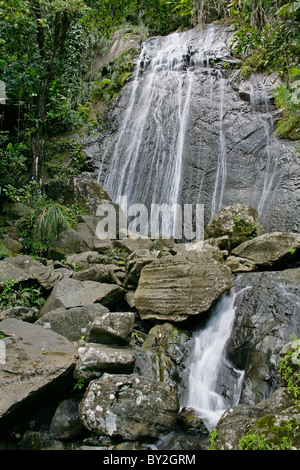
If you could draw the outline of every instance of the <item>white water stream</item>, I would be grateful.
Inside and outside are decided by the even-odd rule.
[[[276,147],[273,146],[279,141],[272,136],[275,128],[270,107],[269,95],[264,84],[263,79],[259,74],[253,74],[250,81],[250,96],[252,111],[253,114],[262,127],[265,138],[264,144],[266,149],[266,162],[264,172],[264,181],[261,195],[257,209],[260,216],[266,208],[267,200],[270,205],[271,200],[270,196],[273,189],[274,179],[276,175],[277,166]],[[270,144],[273,140],[273,144],[272,151]]]
[[[243,290],[236,293],[233,287],[229,293],[223,294],[216,305],[208,322],[204,328],[194,334],[193,342],[192,353],[187,363],[188,375],[186,390],[182,399],[181,407],[193,408],[203,420],[209,431],[213,430],[222,415],[229,407],[236,405],[239,401],[244,374],[243,372],[233,367],[226,358],[226,346],[231,334],[235,315],[235,302],[236,298]],[[221,390],[219,380],[223,370],[230,370],[231,381],[225,386],[232,390],[226,392],[224,397]]]

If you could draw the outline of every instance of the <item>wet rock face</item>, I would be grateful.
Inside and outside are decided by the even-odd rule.
[[[138,439],[142,440],[151,437],[157,438],[166,434],[175,428],[179,405],[175,391],[170,385],[153,381],[135,374],[129,375],[116,375],[104,374],[101,378],[90,383],[79,409],[79,415],[85,427],[97,435],[118,436],[131,440]]]
[[[142,49],[137,74],[125,87],[111,114],[110,132],[86,143],[86,154],[92,156],[96,167],[93,179],[97,180],[100,170],[100,184],[106,189],[113,201],[124,195],[128,197],[128,204],[143,203],[150,207],[151,203],[204,203],[206,225],[221,208],[238,203],[249,204],[259,211],[265,231],[299,231],[299,222],[295,216],[299,211],[299,162],[293,151],[293,144],[285,140],[273,138],[275,111],[269,92],[279,84],[275,79],[253,74],[249,80],[242,80],[229,49],[233,31],[221,25],[214,25],[165,38],[149,38]],[[133,140],[139,143],[133,146]]]
[[[300,283],[298,269],[289,269],[283,271],[275,272],[247,273],[238,275],[235,279],[235,289],[244,289],[243,295],[237,297],[235,321],[227,352],[229,357],[238,368],[245,371],[245,377],[242,390],[240,403],[253,405],[270,396],[279,385],[278,368],[279,354],[282,347],[289,341],[292,334],[300,335],[300,309],[299,305]]]

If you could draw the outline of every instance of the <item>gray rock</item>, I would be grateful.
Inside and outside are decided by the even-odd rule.
[[[5,319],[0,324],[1,333],[5,336],[2,340],[5,344],[5,359],[4,364],[0,364],[0,427],[4,426],[9,423],[21,418],[23,414],[28,412],[32,407],[36,408],[41,403],[49,402],[68,388],[73,378],[73,374],[77,352],[73,345],[65,338],[58,334],[41,326],[21,321],[17,319]]]
[[[278,267],[287,267],[289,263],[295,265],[300,259],[300,234],[294,233],[275,232],[264,234],[252,240],[243,243],[237,247],[232,251],[232,255],[249,260],[255,264],[257,268]]]
[[[153,262],[142,269],[137,289],[134,296],[135,305],[142,319],[156,319],[168,321],[184,321],[191,315],[197,315],[208,310],[213,305],[220,295],[233,286],[230,269],[220,263],[204,252],[186,252],[185,255],[168,256]]]
[[[40,313],[40,317],[44,314],[61,307],[66,308],[77,307],[91,304],[96,302],[108,307],[114,305],[124,297],[124,289],[116,285],[96,282],[92,281],[80,281],[69,278],[65,278],[57,283],[44,305]]]
[[[16,307],[7,308],[7,309],[0,311],[0,321],[5,319],[8,318],[16,318],[20,320],[30,322],[28,323],[33,323],[37,320],[38,314],[38,309],[31,307],[16,306]]]
[[[65,445],[61,442],[53,437],[50,433],[37,431],[26,431],[23,436],[18,445],[18,450],[46,450],[48,451],[53,450],[57,451],[66,450]]]
[[[290,336],[294,334],[299,337],[300,333],[300,308],[299,304],[300,286],[298,269],[275,272],[247,273],[237,275],[235,279],[235,289],[238,293],[235,304],[236,311],[232,334],[227,349],[228,357],[238,369],[245,371],[240,403],[254,405],[270,396],[279,385],[278,368],[279,355],[282,347],[290,341]]]
[[[112,347],[96,343],[87,343],[83,346],[78,348],[79,360],[77,366],[77,376],[84,376],[81,374],[87,370],[92,373],[95,371],[96,377],[105,372],[120,374],[118,373],[132,373],[135,359],[134,352],[128,347],[120,347],[116,346]]]
[[[45,186],[45,190],[49,197],[54,200],[62,199],[66,205],[80,204],[82,209],[84,209],[87,213],[96,215],[96,212],[99,205],[105,200],[109,201],[110,197],[96,181],[80,178],[73,177],[66,180],[53,180]]]
[[[139,440],[143,441],[150,437],[158,438],[166,434],[175,428],[177,413],[179,405],[175,391],[171,386],[136,375],[115,375],[105,374],[99,379],[91,382],[80,405],[79,413],[85,427],[96,435],[120,436],[127,440]]]
[[[134,312],[108,312],[106,313],[102,313],[90,324],[90,331],[87,340],[90,342],[100,343],[109,345],[113,344],[118,345],[124,345],[129,344],[131,337],[131,333],[134,326],[135,316]]]
[[[70,341],[79,341],[82,337],[87,338],[90,332],[91,324],[100,316],[109,312],[108,308],[100,304],[92,304],[79,307],[73,307],[68,309],[64,308],[60,308],[48,312],[42,315],[36,322],[36,324],[42,325],[47,328],[49,328],[65,337]]]
[[[127,273],[128,284],[137,285],[139,280],[140,274],[143,267],[153,262],[157,258],[157,254],[152,253],[147,249],[142,250],[137,250],[128,256],[125,266]]]
[[[33,279],[33,275],[31,273],[27,272],[23,269],[19,268],[15,266],[6,260],[4,260],[0,261],[0,286],[3,286],[9,278],[13,279],[17,282],[24,282],[30,280],[28,279]]]
[[[79,411],[78,413],[79,404],[83,398],[82,394],[77,394],[70,398],[66,399],[61,402],[56,410],[51,422],[50,428],[50,432],[55,438],[59,440],[66,441],[71,440],[79,436],[85,430],[79,417]]]
[[[239,440],[250,430],[258,437],[262,437],[265,444],[265,450],[267,450],[266,444],[270,446],[269,448],[275,450],[282,442],[281,440],[284,435],[282,431],[284,424],[290,428],[289,444],[297,450],[299,443],[299,437],[300,413],[288,396],[285,388],[279,388],[273,393],[271,397],[261,402],[254,406],[239,405],[226,411],[220,420],[217,426],[217,436],[215,450],[238,450]]]
[[[144,339],[142,347],[136,346],[134,348],[136,358],[134,371],[140,375],[147,377],[153,380],[164,382],[176,388],[178,388],[182,378],[184,369],[184,362],[190,351],[190,340],[192,335],[187,331],[181,329],[169,323],[154,326]]]
[[[46,266],[27,255],[20,255],[15,257],[8,257],[3,260],[4,263],[7,262],[11,264],[16,270],[24,271],[24,280],[30,279],[34,279],[43,287],[48,290],[54,287],[55,285],[62,277],[59,273],[55,272],[53,268]],[[10,276],[17,281],[18,279],[14,277],[14,273]]]
[[[219,238],[227,235],[232,249],[238,245],[256,236],[264,233],[264,231],[257,210],[249,205],[245,204],[236,204],[225,208],[224,208],[214,216],[207,226],[204,233],[205,239],[214,238]]]

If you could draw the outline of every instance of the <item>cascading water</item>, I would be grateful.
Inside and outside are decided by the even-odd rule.
[[[195,41],[194,32],[174,33],[166,37],[151,38],[144,43],[132,80],[130,97],[118,133],[118,138],[107,147],[103,155],[99,173],[98,181],[116,203],[122,203],[122,196],[126,196],[127,204],[141,203],[149,206],[153,204],[166,204],[171,205],[181,203],[184,166],[187,152],[186,145],[190,111],[195,91],[199,86],[199,70],[203,70],[210,83],[211,93],[211,108],[219,109],[219,155],[217,165],[215,187],[212,204],[217,209],[221,208],[226,177],[226,146],[223,128],[223,115],[224,85],[221,71],[217,75],[210,65],[211,49],[214,43],[215,29],[213,25],[209,25],[202,32],[201,42]],[[213,96],[213,85],[216,81],[219,89],[219,97]],[[199,199],[183,203],[202,203]],[[108,168],[104,163],[109,160]]]
[[[237,370],[226,358],[226,346],[231,334],[235,315],[235,302],[237,295],[240,295],[244,289],[236,293],[233,287],[230,292],[222,295],[214,309],[210,318],[204,329],[200,330],[194,334],[192,352],[187,362],[188,377],[186,389],[183,394],[181,406],[188,408],[193,408],[203,420],[210,432],[215,427],[221,416],[229,407],[238,404],[244,375],[243,371]],[[227,378],[226,382],[226,387],[222,386],[222,377],[224,373]]]
[[[257,208],[259,215],[262,215],[264,209],[267,202],[270,197],[270,195],[276,174],[277,164],[277,156],[276,147],[277,139],[272,137],[275,128],[271,111],[269,96],[263,82],[263,78],[258,74],[254,74],[251,78],[250,83],[250,100],[253,114],[256,118],[263,130],[264,138],[262,141],[266,151],[266,163],[265,167],[263,187],[260,199]],[[273,147],[269,146],[272,140]]]

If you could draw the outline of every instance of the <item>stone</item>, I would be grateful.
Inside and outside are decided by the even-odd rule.
[[[48,312],[42,315],[36,322],[36,324],[42,325],[46,328],[49,328],[65,337],[70,341],[74,342],[79,341],[82,337],[87,338],[90,332],[91,324],[100,316],[109,312],[108,308],[98,303],[96,304],[90,304],[79,307],[72,307],[68,309],[64,308],[59,308]]]
[[[97,377],[105,372],[120,374],[121,373],[130,373],[133,371],[135,356],[134,352],[128,347],[113,346],[113,347],[96,343],[86,343],[85,345],[78,348],[79,360],[76,369],[76,377],[84,377],[87,370],[90,378],[92,376]]]
[[[23,283],[30,280],[38,282],[41,286],[47,290],[49,290],[62,278],[61,274],[57,272],[51,267],[46,266],[27,255],[20,255],[16,256],[11,256],[4,258],[4,260],[0,261],[0,285],[5,283],[10,278],[14,279],[17,282]]]
[[[143,267],[153,262],[157,258],[157,254],[155,255],[147,249],[142,250],[137,250],[128,256],[125,266],[127,273],[127,277],[128,283],[133,285],[137,285],[140,275],[140,273]]]
[[[12,318],[4,320],[0,323],[0,330],[4,337],[1,341],[5,342],[5,360],[0,363],[0,428],[21,419],[24,414],[44,403],[54,399],[68,389],[73,380],[73,373],[75,366],[75,359],[78,350],[64,337],[50,330],[34,324]]]
[[[229,268],[215,260],[208,254],[204,252],[186,252],[185,256],[181,254],[165,257],[154,261],[142,269],[137,289],[134,296],[135,305],[142,320],[152,319],[178,322],[185,320],[191,315],[198,315],[209,310],[221,294],[232,287],[231,272]]]
[[[185,369],[185,358],[190,354],[190,342],[192,334],[169,323],[164,323],[151,328],[143,342],[142,346],[136,346],[133,348],[136,356],[134,371],[140,375],[150,378],[153,380],[164,382],[178,388],[180,385]]]
[[[12,263],[8,262],[7,259],[0,261],[0,286],[4,285],[8,279],[12,278],[13,279],[17,282],[25,282],[33,279],[33,275],[31,273],[27,272],[23,269],[13,265]]]
[[[33,323],[37,320],[38,314],[38,309],[31,307],[17,306],[15,307],[7,308],[1,311],[0,312],[0,321],[5,319],[8,318],[16,318],[20,320],[30,322],[28,323]]]
[[[256,263],[248,259],[243,258],[236,256],[228,256],[225,261],[225,265],[229,267],[229,268],[233,273],[244,272],[251,272],[256,270]]]
[[[97,226],[101,219],[101,217],[93,216],[79,216],[78,224],[74,227],[71,227],[67,230],[61,233],[57,239],[53,244],[50,251],[50,256],[54,259],[65,259],[67,255],[72,255],[75,253],[79,253],[98,250],[100,252],[105,252],[109,251],[114,247],[110,240],[100,240],[96,234]]]
[[[299,449],[300,439],[300,414],[299,410],[291,400],[287,394],[286,389],[280,387],[267,399],[254,406],[244,405],[239,405],[226,411],[221,418],[216,428],[217,436],[215,443],[215,450],[239,450],[239,446],[240,440],[251,428],[251,432],[262,439],[262,444],[266,446],[259,449],[263,449],[267,450],[267,444],[270,450],[277,450],[282,442],[284,424],[286,425],[286,429],[290,429],[288,440],[289,450],[295,449]],[[257,449],[252,445],[251,451]]]
[[[265,233],[257,211],[258,210],[247,204],[236,204],[231,206],[223,208],[220,212],[216,213],[205,229],[204,236],[205,239],[214,238],[221,238],[227,235],[232,249],[238,245],[256,236]]]
[[[92,281],[80,281],[69,278],[65,278],[60,281],[55,286],[40,312],[40,316],[44,315],[44,314],[61,307],[65,308],[78,307],[91,304],[96,302],[108,307],[114,305],[124,297],[124,289],[116,285],[96,282]]]
[[[62,401],[57,408],[51,422],[50,428],[50,432],[55,438],[59,440],[66,441],[71,440],[79,436],[83,433],[84,429],[83,425],[79,417],[79,404],[82,400],[83,396],[82,394],[77,394]]]
[[[65,445],[61,442],[53,437],[50,433],[46,432],[34,431],[26,431],[23,436],[18,445],[18,450],[46,450],[48,451],[53,450],[57,451],[66,450]]]
[[[80,417],[85,427],[96,435],[120,436],[126,440],[135,440],[144,441],[151,437],[158,438],[167,434],[175,428],[179,406],[178,399],[174,388],[167,384],[162,383],[134,374],[129,375],[121,374],[104,374],[101,378],[91,382],[87,389],[83,400],[80,405],[79,412]]]
[[[89,250],[91,251],[86,251],[78,253],[77,253],[67,256],[66,260],[69,266],[71,266],[73,269],[77,267],[82,269],[86,269],[90,267],[90,264],[97,263],[98,259],[99,259],[99,255],[98,251],[93,251]]]
[[[49,183],[45,185],[45,191],[50,198],[54,200],[63,199],[64,204],[66,204],[70,206],[74,204],[80,204],[82,209],[83,209],[89,214],[97,215],[96,214],[98,206],[104,201],[110,201],[110,198],[106,192],[97,182],[89,179],[72,177],[67,180],[61,180],[59,179],[50,181]]]
[[[243,243],[237,247],[232,251],[232,255],[249,260],[255,264],[257,268],[280,267],[288,267],[289,264],[294,265],[300,260],[300,234],[283,232],[273,232],[264,234],[252,240]]]
[[[124,345],[129,344],[131,337],[131,333],[134,326],[135,318],[134,312],[105,312],[98,316],[90,325],[90,331],[87,339],[88,341],[110,345]]]
[[[202,419],[198,416],[196,411],[192,408],[183,408],[178,415],[178,423],[184,430],[188,434],[196,436],[204,436],[210,434],[204,423]]]
[[[22,251],[23,247],[23,246],[19,241],[12,237],[8,235],[4,235],[2,241],[3,244],[6,249],[8,255],[10,256],[14,256]]]
[[[118,276],[120,272],[124,272],[120,268],[115,265],[111,264],[111,265],[94,264],[88,268],[81,271],[75,272],[72,274],[72,278],[78,280],[84,281],[87,280],[106,283],[114,283],[120,285],[122,284]],[[125,278],[125,272],[124,275]]]
[[[299,303],[300,287],[298,269],[289,269],[291,270],[265,272],[245,273],[236,275],[234,281],[237,294],[235,305],[235,318],[230,340],[227,346],[227,356],[237,369],[243,370],[245,374],[240,399],[241,404],[254,405],[270,396],[279,385],[278,364],[280,352],[283,346],[289,341],[292,334],[300,337],[300,307]]]

